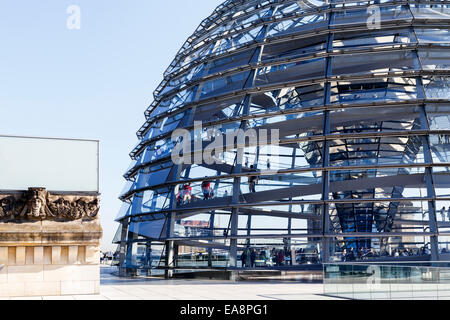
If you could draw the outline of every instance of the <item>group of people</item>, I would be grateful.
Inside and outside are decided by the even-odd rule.
[[[343,250],[341,260],[346,262],[348,261],[352,261],[364,259],[371,257],[375,257],[377,255],[376,254],[373,248],[372,249],[368,249],[363,247],[359,248],[359,250],[353,250],[355,249],[351,246],[348,250],[346,249]]]
[[[283,266],[287,264],[288,263],[292,262],[292,254],[291,250],[284,248],[286,249],[277,249],[273,248],[271,254],[272,259],[272,263],[276,266]]]
[[[296,250],[296,263],[301,264],[316,264],[320,263],[321,259],[317,249],[312,250],[306,250],[303,248],[299,248],[301,249]]]
[[[185,183],[181,188],[177,195],[177,204],[180,205],[191,203],[193,199],[191,183]],[[214,191],[211,187],[211,181],[204,180],[201,185],[203,196],[203,200],[214,199]],[[249,191],[252,193],[256,193],[256,186],[258,183],[259,179],[257,175],[250,175],[248,178]],[[252,164],[249,171],[254,173],[258,172]],[[229,195],[227,189],[225,192],[225,197]],[[268,162],[268,166],[270,169],[270,162]]]
[[[248,268],[270,266],[289,266],[301,264],[316,264],[320,263],[321,259],[317,249],[312,250],[307,250],[302,248],[295,250],[295,256],[289,247],[281,248],[266,248],[254,249],[249,246],[244,249],[241,255],[242,268]]]
[[[252,268],[256,266],[257,255],[260,255],[260,253],[257,253],[255,249],[247,247],[242,253],[241,256],[242,267],[245,268]],[[264,255],[265,257],[265,252]]]
[[[193,201],[192,188],[191,183],[187,183],[182,186],[182,187],[180,191],[178,192],[177,197],[177,204],[179,205],[191,203],[192,199]],[[207,180],[204,180],[201,185],[203,196],[203,200],[213,199],[214,197],[214,192],[212,188],[211,187],[211,182]]]
[[[408,248],[400,249],[400,248],[392,250],[390,253],[386,250],[384,250],[381,252],[376,251],[372,248],[370,249],[362,247],[356,250],[352,247],[348,249],[344,249],[341,255],[341,261],[345,262],[359,260],[364,260],[369,258],[378,257],[404,257],[413,256],[426,255],[430,254],[430,250],[426,247],[417,248],[417,249]]]
[[[269,265],[282,266],[290,259],[291,255],[291,251],[286,249],[279,249],[273,248],[272,250],[268,249],[255,249],[248,246],[244,250],[241,255],[242,268],[251,268]],[[259,265],[256,264],[259,262]]]

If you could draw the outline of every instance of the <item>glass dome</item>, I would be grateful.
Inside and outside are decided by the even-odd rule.
[[[115,240],[121,247],[121,266],[130,269],[142,268],[227,267],[257,267],[272,268],[319,264],[323,262],[374,259],[444,259],[447,251],[450,227],[450,89],[450,5],[443,1],[307,1],[271,0],[235,1],[229,0],[220,5],[198,28],[182,47],[164,74],[164,79],[154,93],[154,101],[145,113],[146,121],[138,131],[139,143],[130,154],[133,164],[125,174],[127,184],[121,198],[125,203],[116,220],[122,224]],[[183,149],[184,163],[173,162],[181,141],[197,146],[187,152]],[[152,261],[140,257],[140,253],[153,247],[158,254]],[[245,132],[244,143],[226,137]],[[173,134],[182,129],[183,137]],[[251,139],[249,132],[256,133],[256,139]],[[221,151],[214,142],[224,145]]]

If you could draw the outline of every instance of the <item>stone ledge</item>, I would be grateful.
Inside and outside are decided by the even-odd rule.
[[[6,267],[13,266],[31,266],[54,265],[99,265],[100,261],[100,253],[99,246],[89,244],[87,245],[80,245],[60,246],[56,245],[48,246],[28,246],[30,247],[18,246],[0,247],[0,264],[2,264]]]
[[[45,233],[33,232],[34,233],[26,232],[19,233],[15,232],[0,232],[0,246],[19,246],[47,245],[79,245],[86,244],[95,245],[100,243],[102,235],[102,230],[97,232],[49,232]]]

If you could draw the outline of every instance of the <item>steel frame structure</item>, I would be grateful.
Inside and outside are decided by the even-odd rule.
[[[161,261],[168,277],[177,268],[179,246],[208,248],[208,267],[214,267],[212,256],[217,249],[227,256],[227,268],[239,268],[239,253],[247,247],[283,247],[295,252],[298,247],[312,246],[317,249],[318,261],[329,262],[345,250],[376,249],[390,254],[393,250],[429,248],[422,257],[436,261],[444,257],[440,251],[448,242],[450,223],[445,221],[445,207],[450,205],[450,1],[394,1],[388,0],[356,1],[227,0],[206,19],[186,42],[164,74],[164,79],[154,93],[154,101],[145,112],[146,122],[137,133],[139,143],[130,154],[133,161],[124,176],[128,181],[120,198],[125,203],[116,219],[121,225],[114,240],[120,247],[120,264],[122,272],[137,268],[136,246],[164,245]],[[194,138],[213,129],[215,139],[224,139],[225,132],[249,129],[278,129],[281,154],[275,170],[261,170],[272,157],[267,145],[259,142],[227,145],[232,150],[214,164],[174,165],[170,155],[176,143],[171,137],[174,129],[188,129]],[[198,230],[195,236],[178,231],[183,222],[197,217],[209,220],[209,227]],[[194,188],[193,203],[177,204],[177,194],[184,183],[191,183]],[[201,200],[201,181],[212,181],[215,199]],[[257,192],[253,194],[244,180],[256,174],[260,180]],[[380,25],[375,29],[368,24],[373,8],[379,8]],[[194,122],[202,121],[204,131],[195,133]],[[248,157],[258,170],[257,174],[248,169]],[[295,253],[290,263],[296,265]],[[269,228],[271,223],[283,227]]]

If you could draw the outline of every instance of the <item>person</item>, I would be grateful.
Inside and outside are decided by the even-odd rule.
[[[441,210],[441,217],[443,222],[445,222],[445,219],[446,209],[444,206]]]
[[[289,249],[287,249],[286,254],[287,259],[288,257],[289,265],[293,265],[292,255],[292,251]]]
[[[364,247],[362,247],[358,250],[357,255],[358,260],[362,259],[363,255],[363,253]]]
[[[252,268],[255,267],[256,255],[256,251],[252,248],[251,247],[250,254],[251,262],[251,266]]]
[[[192,188],[190,183],[188,183],[184,185],[183,189],[184,193],[183,198],[183,203],[190,203],[192,198]]]
[[[178,192],[176,198],[177,196],[177,205],[182,205],[183,203],[183,196],[182,192]]]
[[[271,169],[271,165],[270,158],[268,158],[267,161],[267,169],[270,170]]]
[[[262,262],[263,261],[264,266],[266,263],[266,254],[265,250],[261,250],[259,253],[259,258]]]
[[[447,212],[447,217],[450,223],[450,205]]]
[[[319,254],[317,249],[314,249],[313,254],[311,261],[314,264],[318,264],[319,262]]]
[[[282,266],[284,262],[284,254],[282,250],[279,250],[277,256],[277,264],[278,266]]]
[[[244,250],[241,255],[241,257],[242,267],[245,268],[246,266],[247,255],[246,251],[248,250]]]
[[[247,267],[251,267],[252,266],[251,261],[251,252],[249,247],[247,247],[246,252],[246,265]]]
[[[258,182],[258,177],[254,175],[252,175],[248,177],[248,179],[249,189],[251,193],[256,193],[256,185]],[[257,172],[252,164],[250,167],[250,172]]]
[[[149,267],[153,266],[152,265],[152,249],[149,247],[147,247],[146,250],[146,254],[145,265]]]
[[[353,261],[355,260],[355,256],[354,249],[353,247],[350,247],[350,249],[346,256],[346,261]]]
[[[202,190],[204,197],[203,201],[204,200],[207,200],[211,198],[211,192],[210,181],[205,180],[205,181],[202,182]]]
[[[278,264],[277,259],[277,253],[275,248],[273,248],[271,252],[272,266],[274,263],[277,267]]]

